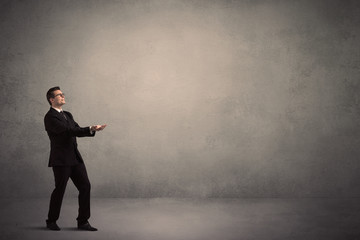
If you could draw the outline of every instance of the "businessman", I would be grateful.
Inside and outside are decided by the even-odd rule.
[[[55,188],[51,195],[48,217],[46,224],[47,228],[51,230],[59,231],[60,229],[56,222],[59,217],[63,198],[68,180],[71,179],[79,192],[78,199],[79,207],[77,221],[78,230],[97,231],[97,229],[91,226],[88,220],[90,217],[90,189],[91,187],[83,159],[77,147],[76,137],[90,137],[95,136],[95,132],[103,130],[107,125],[96,125],[88,127],[81,127],[75,122],[71,113],[61,109],[65,102],[65,96],[58,86],[49,89],[46,95],[48,101],[51,106],[44,119],[45,128],[49,137],[51,146],[49,162],[48,166],[52,168],[55,180]]]

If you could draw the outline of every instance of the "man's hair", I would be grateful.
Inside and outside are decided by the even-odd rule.
[[[46,95],[47,99],[47,101],[48,101],[50,105],[52,105],[50,99],[50,98],[54,98],[55,97],[53,92],[57,90],[60,90],[60,87],[58,86],[54,87],[53,87],[49,89]]]

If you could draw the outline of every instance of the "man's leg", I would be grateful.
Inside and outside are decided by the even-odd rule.
[[[69,179],[71,172],[71,167],[59,166],[57,167],[53,167],[54,176],[55,180],[55,188],[52,193],[51,196],[47,223],[55,222],[58,220],[60,213],[62,202],[66,187],[68,179]]]
[[[78,219],[77,217],[78,224],[83,225],[81,224],[87,223],[87,221],[90,217],[90,194],[91,186],[88,177],[86,169],[84,163],[81,163],[73,167],[72,173],[70,177],[75,185],[79,192],[78,200],[79,204]]]

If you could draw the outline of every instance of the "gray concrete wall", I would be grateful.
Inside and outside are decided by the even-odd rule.
[[[70,111],[81,126],[106,122],[110,126],[94,138],[79,139],[79,147],[85,160],[92,185],[92,196],[112,197],[360,197],[360,93],[359,71],[360,57],[360,4],[356,1],[116,1],[15,1],[1,1],[0,10],[1,146],[0,197],[30,197],[49,196],[53,186],[53,173],[47,166],[49,151],[49,141],[43,126],[43,118],[49,107],[44,94],[51,87],[59,85],[66,94],[65,109]],[[76,195],[75,189],[70,183],[67,194]]]

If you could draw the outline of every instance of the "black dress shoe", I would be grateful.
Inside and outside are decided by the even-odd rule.
[[[97,231],[97,229],[93,227],[87,222],[88,223],[82,224],[78,224],[78,229],[82,230],[91,231]]]
[[[57,224],[55,223],[57,222],[47,222],[47,228],[54,231],[60,231],[61,230]]]

